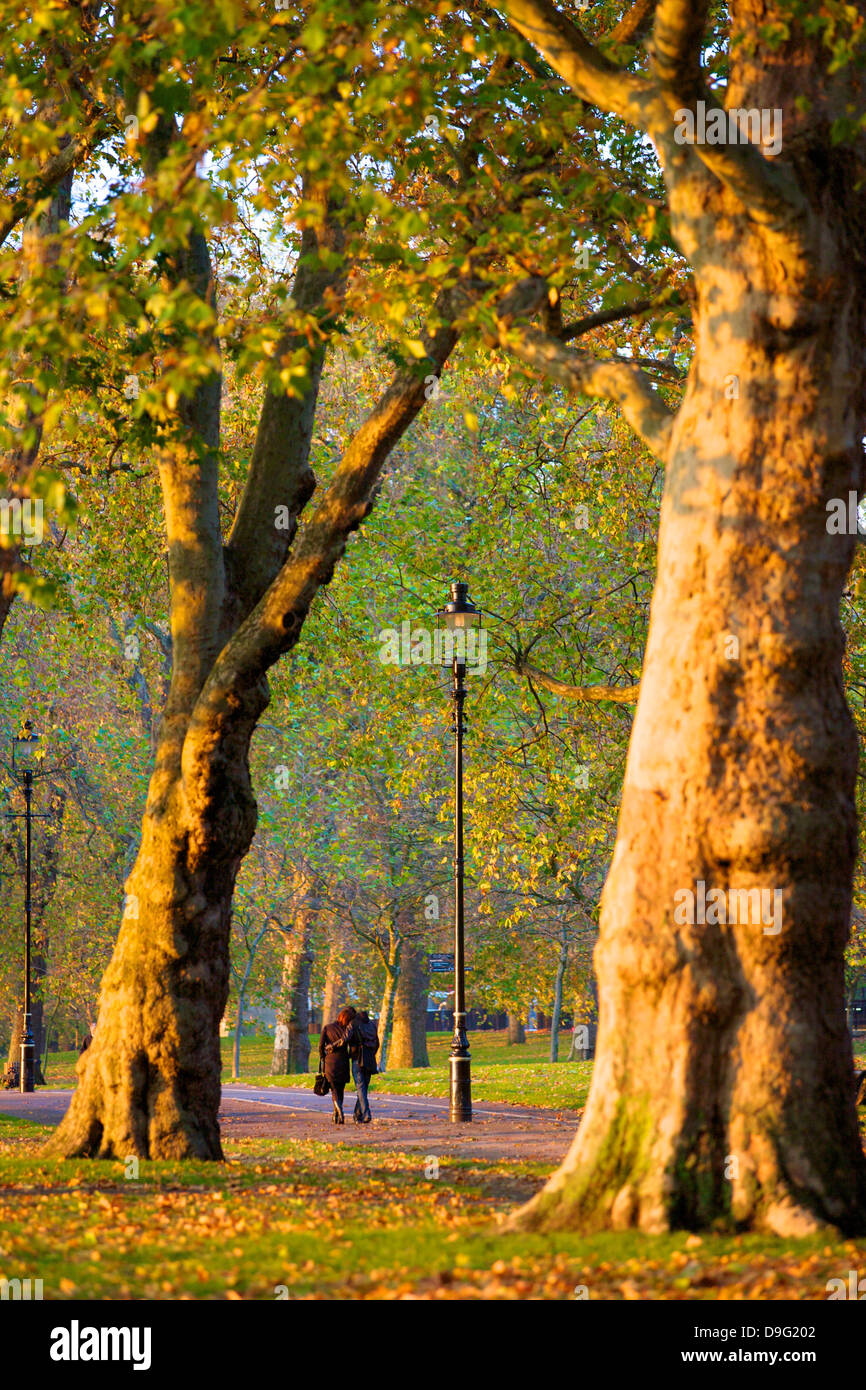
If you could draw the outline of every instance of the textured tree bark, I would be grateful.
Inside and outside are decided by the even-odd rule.
[[[402,965],[395,993],[392,1031],[389,1061],[393,1068],[430,1066],[426,1040],[426,1009],[428,993],[428,973],[426,967],[426,957],[419,943],[408,942],[404,945]]]
[[[828,533],[827,503],[862,485],[864,277],[842,186],[821,185],[816,172],[810,236],[805,251],[756,230],[718,184],[687,205],[674,188],[675,223],[697,273],[696,354],[669,452],[649,639],[629,754],[617,843],[604,895],[596,960],[600,998],[599,1048],[588,1107],[569,1157],[521,1219],[531,1226],[705,1227],[720,1219],[792,1236],[829,1224],[853,1233],[866,1227],[866,1169],[856,1121],[851,1047],[844,1014],[843,969],[856,841],[854,791],[858,748],[842,684],[843,637],[837,612],[855,537]],[[730,901],[735,890],[764,890],[774,910],[763,916]],[[721,921],[700,913],[700,884],[725,893]],[[695,895],[695,924],[685,920],[688,890]]]
[[[508,1046],[526,1043],[526,1036],[524,1024],[520,1017],[508,1012],[507,1021],[506,1041]]]
[[[77,1064],[78,1086],[64,1120],[49,1145],[49,1150],[69,1156],[221,1158],[218,1116],[220,1096],[219,1023],[228,1000],[230,907],[236,874],[255,827],[255,806],[244,764],[232,770],[220,768],[218,796],[197,808],[179,783],[173,781],[159,800],[148,805],[138,860],[127,884],[127,907],[112,960],[103,980],[100,1011],[93,1043]]]
[[[506,0],[507,13],[581,95],[649,130],[665,164],[672,230],[695,275],[695,351],[685,397],[670,431],[658,427],[656,412],[612,381],[611,394],[666,467],[656,586],[613,861],[604,892],[596,958],[600,1003],[598,1052],[587,1110],[567,1161],[515,1222],[532,1227],[706,1227],[722,1222],[793,1235],[831,1226],[850,1233],[866,1230],[866,1167],[855,1115],[851,1044],[844,1017],[843,970],[855,852],[856,734],[844,699],[839,603],[857,536],[833,533],[827,508],[862,488],[866,389],[862,349],[866,320],[866,270],[862,250],[866,142],[860,134],[835,143],[832,125],[865,104],[859,54],[832,68],[823,42],[787,4],[748,0],[731,8],[731,77],[721,97],[728,111],[754,109],[781,121],[785,141],[763,152],[752,142],[674,137],[674,121],[710,94],[701,64],[709,5],[658,0],[648,74],[628,75],[601,58],[546,0]],[[598,368],[536,338],[528,349],[575,383]],[[782,36],[776,45],[763,43],[764,24]]]
[[[379,1070],[383,1073],[390,1062],[391,1044],[396,996],[402,965],[404,942],[401,936],[393,936],[391,942],[387,960],[385,964],[385,981],[382,1001],[379,1013],[378,1033],[380,1040],[380,1049],[378,1061]]]
[[[293,931],[286,938],[280,1004],[277,1010],[275,1041],[271,1070],[272,1075],[307,1073],[309,1069],[310,1026],[309,990],[314,957],[311,944],[313,925],[318,903],[309,899],[300,905]]]

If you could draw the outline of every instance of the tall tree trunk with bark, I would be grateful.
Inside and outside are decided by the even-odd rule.
[[[385,965],[385,981],[382,1001],[379,1012],[378,1031],[380,1046],[378,1065],[380,1071],[384,1072],[390,1061],[391,1043],[397,992],[402,966],[404,939],[399,935],[392,935],[391,941]]]
[[[795,1236],[831,1226],[850,1232],[866,1230],[866,1165],[857,1126],[851,1046],[844,1013],[843,966],[856,847],[855,790],[858,745],[843,693],[840,602],[856,536],[833,533],[834,501],[862,488],[865,399],[866,272],[863,140],[834,149],[828,126],[849,100],[864,109],[858,75],[829,76],[821,37],[806,37],[788,6],[737,4],[728,106],[784,110],[785,155],[770,161],[751,145],[676,145],[665,122],[698,96],[704,9],[659,0],[653,53],[656,85],[632,101],[627,78],[622,105],[633,117],[642,110],[665,157],[673,230],[695,273],[695,357],[667,447],[656,587],[613,862],[604,891],[596,960],[601,1004],[598,1052],[587,1109],[568,1159],[518,1220],[532,1227],[705,1228],[720,1220]],[[772,19],[783,19],[787,38],[774,48],[748,42]],[[516,6],[537,16],[544,4]]]
[[[392,1068],[426,1067],[430,1066],[426,1040],[426,1012],[429,984],[425,953],[417,942],[405,942],[402,965],[394,999],[393,1022],[389,1061]]]
[[[299,904],[293,929],[286,937],[284,962],[279,1005],[277,1011],[275,1041],[271,1070],[272,1075],[307,1073],[309,1069],[310,1037],[309,989],[313,964],[312,937],[314,923],[319,906],[318,899],[308,897]]]
[[[508,1046],[526,1043],[526,1035],[524,1023],[520,1016],[510,1012],[507,1015],[506,1042]]]

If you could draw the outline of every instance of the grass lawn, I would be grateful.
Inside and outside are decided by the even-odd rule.
[[[548,1171],[543,1165],[502,1161],[440,1160],[438,1178],[431,1175],[424,1156],[283,1140],[245,1140],[227,1144],[227,1164],[141,1162],[138,1180],[127,1180],[123,1163],[47,1160],[37,1153],[47,1128],[0,1115],[0,1266],[6,1278],[42,1278],[44,1299],[171,1298],[313,1298],[658,1299],[826,1299],[828,1279],[866,1268],[866,1242],[687,1235],[648,1237],[631,1232],[584,1238],[572,1235],[514,1236],[499,1230],[496,1219],[531,1194]]]

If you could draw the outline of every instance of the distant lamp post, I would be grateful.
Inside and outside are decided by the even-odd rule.
[[[468,585],[456,581],[451,586],[451,600],[437,615],[451,635],[450,649],[453,679],[455,762],[455,819],[454,874],[455,887],[454,936],[455,999],[454,1030],[450,1055],[450,1121],[467,1122],[472,1120],[470,1054],[466,1029],[464,927],[463,783],[463,748],[466,659],[468,631],[474,627],[480,628],[481,612],[468,600]]]
[[[25,798],[26,854],[25,887],[25,965],[24,974],[25,988],[23,1030],[20,1054],[19,1088],[22,1093],[34,1092],[35,1079],[35,1045],[32,1028],[31,989],[31,805],[33,781],[39,738],[33,731],[31,721],[25,721],[22,732],[12,740],[13,775],[22,783]]]

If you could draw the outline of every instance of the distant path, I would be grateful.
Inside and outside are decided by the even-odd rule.
[[[399,1150],[419,1150],[432,1155],[537,1161],[553,1164],[563,1157],[578,1126],[576,1112],[485,1102],[475,1105],[471,1124],[450,1124],[447,1098],[395,1096],[370,1090],[373,1124],[358,1126],[351,1121],[354,1091],[347,1091],[345,1101],[346,1125],[339,1127],[332,1124],[330,1099],[314,1096],[311,1087],[256,1087],[234,1082],[223,1086],[220,1119],[224,1139],[284,1138],[307,1139]],[[30,1095],[0,1090],[0,1113],[24,1117],[43,1124],[59,1124],[68,1106],[73,1090],[40,1090]]]

